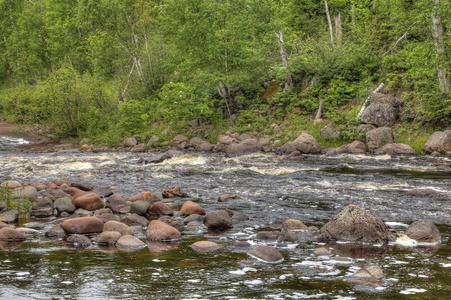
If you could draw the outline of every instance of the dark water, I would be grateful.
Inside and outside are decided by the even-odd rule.
[[[117,192],[127,197],[147,189],[159,194],[162,190],[178,185],[208,211],[227,208],[250,215],[250,219],[235,224],[233,229],[224,233],[207,232],[203,229],[185,232],[183,240],[176,244],[149,243],[147,248],[133,252],[95,246],[85,250],[77,250],[67,247],[62,240],[49,240],[42,234],[30,237],[22,244],[1,243],[0,250],[0,299],[89,298],[93,299],[118,298],[191,298],[352,299],[417,299],[428,298],[447,299],[451,291],[450,279],[451,271],[451,174],[448,169],[451,159],[442,157],[392,158],[388,156],[346,156],[338,158],[312,156],[296,161],[287,161],[273,155],[255,155],[229,160],[219,155],[191,153],[160,164],[143,166],[137,163],[141,155],[125,153],[81,154],[69,153],[31,154],[3,151],[0,155],[0,181],[12,179],[25,183],[61,179],[89,181],[101,187],[117,186]],[[375,245],[327,244],[337,255],[353,258],[346,264],[333,259],[322,260],[311,255],[314,250],[324,244],[310,243],[289,244],[279,249],[285,258],[284,262],[277,265],[258,264],[243,267],[239,261],[253,259],[245,252],[232,247],[236,240],[245,240],[258,245],[255,234],[262,229],[279,229],[283,221],[289,218],[299,219],[308,225],[321,226],[347,205],[352,203],[364,207],[398,229],[403,229],[413,221],[426,218],[437,223],[443,237],[443,244],[434,248],[405,247],[398,245]],[[383,284],[374,286],[355,285],[344,281],[344,277],[355,272],[366,262],[376,263],[382,268],[386,279]],[[222,249],[211,253],[197,254],[189,246],[198,240],[210,240],[221,244]],[[406,196],[405,192],[413,188],[433,188],[443,195],[435,198],[419,198]],[[218,195],[238,192],[244,198],[232,203],[217,203]],[[180,206],[184,200],[175,200],[174,206]],[[48,229],[50,220],[42,220]]]

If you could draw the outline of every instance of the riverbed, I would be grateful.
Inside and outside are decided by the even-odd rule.
[[[255,154],[237,158],[226,158],[221,154],[190,152],[158,164],[144,165],[138,161],[155,153],[106,152],[102,153],[22,153],[8,146],[0,153],[0,181],[13,180],[25,183],[54,181],[58,179],[89,182],[100,187],[116,186],[116,192],[128,197],[147,189],[159,195],[163,190],[177,185],[195,201],[208,211],[226,208],[249,215],[250,219],[238,222],[227,232],[209,232],[204,228],[186,231],[180,243],[150,243],[145,249],[129,252],[94,245],[85,250],[77,250],[66,246],[63,240],[47,239],[43,234],[55,219],[31,219],[22,222],[40,222],[44,224],[41,234],[28,237],[24,244],[0,243],[0,299],[74,299],[198,298],[339,299],[416,299],[424,297],[446,299],[451,291],[449,280],[451,273],[451,158],[427,156],[400,157],[361,155],[347,155],[333,158],[317,155],[288,160],[273,154]],[[247,241],[254,245],[263,243],[255,238],[259,230],[280,229],[282,222],[289,218],[302,220],[307,225],[320,227],[349,204],[353,204],[363,207],[397,230],[402,230],[415,220],[431,219],[441,231],[443,243],[435,247],[407,247],[399,245],[364,245],[360,244],[303,242],[278,246],[285,260],[280,264],[270,265],[259,262],[249,265],[247,251],[233,247],[235,241]],[[376,285],[361,285],[349,283],[344,279],[369,262],[379,265],[385,274],[384,283]],[[221,245],[222,249],[209,253],[197,253],[188,246],[199,240],[211,240]],[[409,197],[406,192],[418,188],[431,188],[440,193],[438,197]],[[312,256],[314,250],[323,246],[331,249],[334,254],[333,258],[319,258]],[[221,194],[241,194],[241,199],[228,203],[216,201]],[[179,208],[186,199],[177,199],[173,204]]]

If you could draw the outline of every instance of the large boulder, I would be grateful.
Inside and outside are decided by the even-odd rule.
[[[127,208],[126,201],[127,199],[123,196],[119,194],[113,194],[107,199],[106,203],[106,207],[110,208],[111,209],[113,213],[123,213],[126,208]],[[128,208],[128,212],[130,211]]]
[[[267,263],[275,264],[280,263],[284,260],[282,255],[281,254],[275,247],[262,245],[258,245],[249,252],[250,255],[258,259]]]
[[[378,127],[392,127],[395,123],[398,117],[398,113],[399,107],[402,103],[398,100],[392,96],[380,93],[377,93],[372,95],[370,100],[370,104],[364,111],[361,118],[363,123],[376,125]]]
[[[61,224],[54,224],[49,230],[45,232],[45,236],[51,238],[62,238],[66,236],[66,232],[65,231],[62,227]]]
[[[189,142],[189,140],[186,136],[180,135],[176,135],[173,139],[171,143],[171,146],[176,148],[177,149],[181,150],[185,149]]]
[[[119,232],[115,231],[104,231],[98,235],[97,238],[97,244],[101,245],[112,246],[116,244],[117,240],[119,240],[122,236],[123,235]]]
[[[61,225],[65,232],[69,234],[80,234],[95,233],[99,233],[103,231],[104,224],[102,220],[96,217],[82,217],[78,218],[68,219],[63,221]]]
[[[54,208],[57,209],[59,215],[60,214],[63,212],[66,212],[70,214],[72,214],[76,209],[75,205],[72,203],[71,198],[67,197],[57,199],[54,203]]]
[[[159,201],[152,204],[149,209],[148,212],[150,216],[158,216],[156,217],[163,216],[172,216],[173,214],[173,210],[167,206],[167,205],[160,201]]]
[[[6,223],[13,223],[19,220],[19,212],[16,210],[8,210],[10,211],[5,211],[1,213],[0,214],[0,221]]]
[[[376,149],[380,148],[385,145],[390,143],[394,143],[394,138],[392,129],[389,127],[380,127],[367,132],[366,136],[366,140],[368,149],[370,152],[374,152]]]
[[[332,148],[327,150],[325,154],[327,156],[336,156],[342,154],[364,154],[366,151],[366,147],[364,143],[360,141],[354,141],[354,142],[346,144],[343,145],[337,148]]]
[[[358,242],[368,242],[373,243],[393,241],[396,237],[395,234],[382,220],[359,207],[351,204],[334,217],[326,224],[321,228],[317,237],[320,240],[334,240]]]
[[[188,216],[194,214],[201,215],[205,215],[206,213],[204,209],[198,204],[194,202],[190,201],[186,201],[182,206],[180,211],[180,215],[184,216]]]
[[[216,211],[208,213],[203,220],[204,225],[210,229],[221,230],[223,230],[228,229],[233,227],[233,222],[227,211],[223,210],[218,210],[220,211]]]
[[[126,138],[123,142],[124,146],[127,147],[131,147],[129,148],[136,146],[138,143],[137,139],[134,137],[129,137],[131,138]]]
[[[258,139],[252,138],[250,139],[246,139],[237,144],[233,143],[228,146],[226,150],[226,157],[236,157],[240,156],[257,152],[264,151],[263,147],[261,145]]]
[[[440,232],[433,222],[429,220],[419,220],[412,223],[407,229],[405,233],[410,238],[415,240],[420,243],[432,243],[436,244],[441,242],[441,236]]]
[[[37,200],[38,196],[38,193],[36,188],[31,186],[24,186],[26,187],[21,187],[14,189],[12,194],[12,198],[17,199],[27,199],[31,201],[33,201]]]
[[[149,191],[144,191],[146,192],[142,192],[129,198],[128,201],[132,202],[139,201],[139,200],[148,202],[153,203],[161,200],[158,196],[153,193]]]
[[[389,154],[390,155],[415,155],[416,151],[410,146],[402,143],[389,143],[378,149],[374,152],[377,155]]]
[[[22,241],[26,239],[26,237],[24,234],[17,230],[9,227],[2,227],[4,228],[0,229],[0,241]]]
[[[432,134],[424,146],[423,149],[427,154],[449,154],[451,151],[451,130],[445,130],[447,131],[440,132],[436,132]]]
[[[175,228],[161,221],[157,220],[154,220],[149,223],[146,233],[146,238],[151,241],[170,241],[179,240],[181,239],[181,235],[179,231]]]
[[[310,135],[306,133],[303,133],[297,137],[293,142],[288,142],[277,150],[277,153],[281,155],[288,155],[296,151],[303,154],[321,154],[321,149],[319,143]]]
[[[99,195],[92,193],[91,194],[87,194],[79,197],[75,199],[74,204],[77,208],[81,208],[89,211],[93,211],[104,207],[104,204],[102,200]]]
[[[130,206],[130,213],[134,213],[143,216],[147,215],[148,210],[151,205],[150,202],[139,200],[138,201],[132,202]],[[157,203],[159,203],[162,201],[158,201],[153,204]]]
[[[183,232],[184,228],[183,219],[179,217],[163,216],[158,219],[158,220],[167,224],[175,228],[181,233]]]
[[[103,231],[114,231],[118,232],[122,235],[133,235],[133,232],[131,228],[125,224],[115,221],[108,221],[104,224],[103,229]]]

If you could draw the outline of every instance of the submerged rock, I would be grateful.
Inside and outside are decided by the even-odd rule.
[[[308,228],[302,221],[294,219],[288,219],[282,224],[282,228],[286,229],[295,230],[306,229]]]
[[[221,246],[216,243],[209,241],[200,241],[191,245],[190,247],[194,250],[198,252],[207,252],[214,251],[221,248]]]
[[[262,245],[258,245],[249,252],[250,255],[259,259],[267,263],[275,264],[280,263],[284,260],[282,255],[281,254],[275,247]]]
[[[269,241],[277,241],[279,238],[281,234],[281,232],[279,231],[261,231],[257,233],[257,238],[258,240]]]
[[[373,264],[369,264],[352,275],[344,279],[348,281],[359,284],[378,284],[382,283],[384,276],[382,269],[377,265]]]
[[[420,189],[416,189],[405,192],[405,194],[409,196],[420,197],[433,197],[438,195],[440,194],[436,191],[430,188],[422,188]]]
[[[436,244],[441,242],[441,236],[440,232],[433,222],[429,220],[419,220],[412,223],[407,229],[405,233],[410,238],[415,240],[420,243],[432,243]]]
[[[223,194],[218,197],[218,202],[227,202],[239,199],[241,199],[241,195],[237,194]]]
[[[359,207],[352,204],[348,206],[321,228],[317,237],[320,240],[333,240],[367,242],[387,242],[395,239],[395,234],[382,220]]]

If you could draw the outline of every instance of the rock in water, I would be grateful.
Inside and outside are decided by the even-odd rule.
[[[346,280],[354,283],[361,284],[370,284],[370,285],[383,283],[382,282],[384,275],[382,269],[377,265],[373,264],[369,264],[352,275],[344,279]]]
[[[218,210],[220,211],[216,211],[208,213],[205,217],[203,221],[205,226],[211,229],[223,230],[228,229],[233,227],[233,223],[232,220],[227,211],[223,210]]]
[[[122,236],[116,243],[116,246],[121,249],[126,250],[132,250],[141,249],[147,246],[147,245],[138,238],[134,236],[130,235],[124,235],[126,236]]]
[[[191,201],[186,201],[181,208],[180,213],[180,215],[184,216],[188,216],[194,214],[201,215],[205,215],[206,213],[204,209],[198,204]]]
[[[216,250],[222,247],[216,243],[209,241],[200,241],[191,245],[190,247],[194,249],[195,251],[200,252],[208,252]]]
[[[99,195],[93,193],[91,194],[87,194],[79,197],[75,199],[74,204],[77,208],[81,208],[89,211],[93,211],[104,207],[104,204],[102,200]]]
[[[251,139],[246,139],[240,142],[239,144],[233,143],[228,146],[226,150],[226,157],[236,157],[240,156],[257,152],[264,151],[262,146],[260,145],[259,140],[254,138],[249,138]]]
[[[267,263],[275,264],[280,263],[284,260],[281,254],[276,248],[271,246],[259,245],[252,249],[249,253],[252,256]]]
[[[94,233],[98,233],[102,232],[104,224],[102,220],[96,217],[79,217],[81,218],[68,219],[63,221],[61,225],[65,232],[69,234],[81,234]]]
[[[13,229],[9,227],[2,227],[4,228],[0,229],[0,241],[22,241],[26,239],[25,235],[19,231],[15,229]]]
[[[162,200],[159,197],[153,193],[149,191],[145,191],[133,196],[128,199],[130,202],[141,201],[145,201],[151,203]]]
[[[320,229],[319,233],[317,237],[321,240],[334,240],[366,242],[385,242],[395,240],[395,233],[380,219],[361,208],[351,204],[349,205]]]
[[[125,224],[115,221],[109,221],[104,224],[103,229],[104,233],[106,231],[114,231],[119,232],[122,236],[125,235],[133,235],[133,232],[131,228]]]
[[[117,240],[119,240],[122,236],[120,232],[114,231],[104,231],[97,236],[97,244],[101,245],[112,246],[116,244]]]
[[[151,241],[170,241],[179,240],[181,239],[181,235],[179,231],[175,228],[161,221],[157,220],[152,220],[148,226],[146,233],[146,238]]]
[[[66,241],[67,244],[77,248],[86,248],[90,246],[91,244],[90,240],[86,236],[82,235],[75,234],[68,237]]]
[[[375,152],[376,155],[381,155],[385,154],[394,155],[415,155],[416,151],[410,146],[405,144],[399,143],[389,143],[378,149]]]
[[[374,152],[377,149],[382,147],[387,144],[392,143],[394,143],[394,139],[393,132],[392,128],[388,127],[380,127],[367,132],[366,135],[366,140],[368,149],[370,152]]]
[[[436,244],[441,242],[441,235],[438,229],[432,221],[428,220],[419,220],[414,222],[408,227],[406,231],[406,235],[410,238],[415,240],[420,243],[432,243]]]

